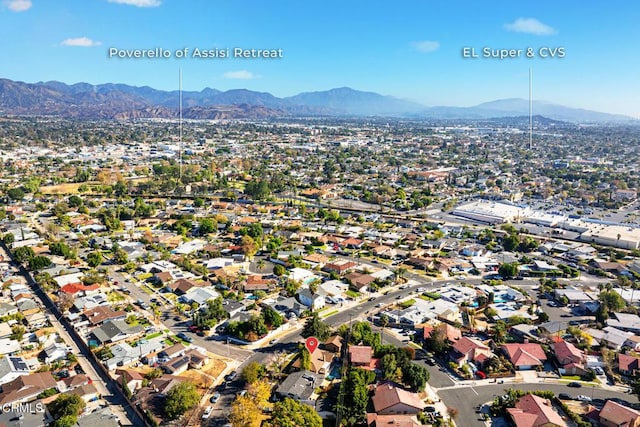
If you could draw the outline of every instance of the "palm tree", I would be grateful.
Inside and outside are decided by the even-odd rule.
[[[257,267],[261,273],[265,266],[265,262],[264,259],[259,259],[257,262]]]
[[[476,310],[472,308],[467,308],[467,314],[469,326],[471,332],[475,332],[476,321],[475,320]]]
[[[403,267],[400,267],[396,269],[395,273],[397,282],[402,280],[404,277],[407,271],[407,269]]]
[[[383,341],[383,337],[384,329],[389,323],[389,319],[387,315],[384,314],[379,317],[379,321],[381,328],[381,344]]]

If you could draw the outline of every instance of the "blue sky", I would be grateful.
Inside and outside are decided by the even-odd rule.
[[[0,47],[2,54],[0,77],[29,82],[56,80],[67,83],[86,82],[95,84],[111,82],[166,89],[177,89],[178,68],[182,66],[184,90],[245,88],[281,96],[346,86],[412,100],[428,105],[468,106],[497,99],[528,96],[528,69],[533,68],[535,99],[571,106],[640,117],[640,57],[638,53],[640,2],[617,0],[606,2],[527,0],[407,0],[399,2],[368,0],[317,1],[279,0],[0,0]],[[282,49],[283,57],[274,59],[214,58],[174,58],[174,50],[184,48],[199,49]],[[107,57],[110,49],[167,49],[173,56],[167,59],[120,59]],[[472,46],[481,57],[483,48],[524,50],[518,59],[463,58],[462,48]],[[565,58],[540,58],[540,48],[564,48]],[[537,54],[533,59],[524,56],[528,46]]]

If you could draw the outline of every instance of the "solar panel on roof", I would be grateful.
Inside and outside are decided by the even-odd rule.
[[[10,360],[12,364],[16,370],[28,370],[28,368],[26,364],[23,360],[23,359],[15,357],[11,357]]]

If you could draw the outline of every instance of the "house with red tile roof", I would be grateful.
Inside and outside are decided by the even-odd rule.
[[[449,342],[453,344],[457,341],[462,337],[462,333],[459,329],[452,325],[443,322],[434,327],[430,325],[425,325],[423,328],[423,336],[425,340],[430,337],[433,330],[436,329],[443,332]]]
[[[365,366],[369,366],[371,363],[373,352],[372,348],[369,346],[350,346],[348,352],[349,350],[349,359],[352,365],[361,367]]]
[[[413,393],[396,386],[390,383],[386,383],[377,386],[372,400],[375,412],[379,415],[418,414],[426,406],[417,393]]]
[[[334,272],[341,275],[352,269],[356,268],[358,264],[354,262],[350,261],[343,262],[334,262],[325,264],[322,270],[328,272]]]
[[[516,427],[568,427],[567,423],[563,420],[561,415],[555,410],[549,400],[528,393],[517,401],[514,408],[508,408],[507,413],[511,418]]]
[[[100,285],[98,284],[89,285],[89,286],[79,283],[72,283],[64,286],[59,290],[62,292],[74,296],[78,295],[79,296],[86,295],[96,291],[100,288]]]
[[[170,284],[169,283],[169,288],[175,293],[181,295],[187,293],[191,289],[195,287],[201,287],[205,285],[203,283],[197,282],[187,279],[181,278]]]
[[[606,427],[640,427],[640,412],[627,407],[612,400],[608,400],[603,407],[599,414],[599,420],[602,425]]]
[[[108,320],[126,319],[127,314],[124,310],[116,311],[108,306],[98,306],[91,309],[84,311],[83,314],[92,326],[97,326]]]
[[[547,359],[546,355],[543,349],[539,344],[533,343],[512,343],[510,344],[504,344],[501,348],[506,357],[509,359],[517,370],[526,370],[533,369],[538,366],[542,366]]]
[[[245,292],[254,292],[258,290],[268,291],[274,287],[277,282],[273,279],[267,279],[260,275],[249,275],[246,279],[242,285]]]
[[[365,292],[368,288],[376,279],[372,275],[353,272],[346,275],[346,279],[350,282],[350,288],[351,288],[359,292]]]
[[[425,426],[418,421],[417,416],[413,415],[380,415],[373,413],[367,413],[367,427],[423,427]]]
[[[363,245],[364,241],[360,239],[350,237],[340,242],[340,246],[345,247],[351,249],[360,249]]]
[[[634,376],[640,372],[640,358],[639,358],[624,354],[617,354],[618,362],[618,369],[621,374],[626,375],[632,375]]]
[[[583,351],[577,348],[571,343],[562,340],[554,343],[554,352],[557,359],[560,365],[566,365],[572,363],[586,363],[586,357]]]
[[[479,340],[464,336],[452,344],[452,350],[449,355],[452,360],[460,366],[462,366],[468,362],[473,362],[476,366],[481,367],[490,359],[495,356],[494,355],[490,348]]]
[[[577,348],[572,344],[560,339],[554,343],[554,353],[557,360],[564,370],[565,374],[574,375],[584,375],[587,370],[585,367],[586,357],[583,351]]]

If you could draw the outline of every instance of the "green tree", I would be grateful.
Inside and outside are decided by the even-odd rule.
[[[131,399],[132,395],[132,392],[129,387],[126,380],[126,375],[122,375],[122,379],[121,384],[123,392],[128,399]]]
[[[11,233],[7,233],[2,236],[3,243],[4,242],[9,248],[14,243],[15,239],[15,235]]]
[[[418,392],[423,391],[429,379],[429,373],[427,369],[423,366],[411,362],[406,364],[402,369],[403,382],[409,386],[413,392]]]
[[[34,270],[39,270],[50,266],[51,264],[51,259],[45,256],[36,256],[28,260],[29,269]]]
[[[284,322],[283,317],[274,309],[268,306],[265,306],[262,311],[262,315],[264,319],[266,325],[273,328],[277,328],[281,326]]]
[[[515,263],[505,263],[501,264],[498,270],[498,273],[502,276],[506,278],[512,278],[517,276],[518,274],[518,263],[514,262]]]
[[[179,417],[189,410],[197,405],[200,399],[196,386],[192,383],[188,382],[181,382],[181,383],[172,388],[167,394],[165,401],[165,414],[170,419],[175,419]]]
[[[289,398],[285,398],[284,400],[275,404],[273,409],[272,418],[266,423],[267,427],[322,427],[322,420],[314,408]]]
[[[21,264],[27,262],[36,255],[32,247],[23,246],[17,248],[13,250],[13,254],[16,261]]]
[[[503,248],[507,251],[513,251],[519,246],[520,242],[518,235],[514,233],[512,233],[503,239]]]
[[[208,234],[212,233],[217,230],[217,223],[213,220],[209,218],[205,218],[200,221],[199,230],[201,234]]]
[[[54,242],[50,244],[49,245],[49,249],[52,255],[65,256],[63,257],[68,258],[70,257],[71,251],[69,247],[66,243],[62,242]]]
[[[77,425],[77,416],[73,415],[65,415],[55,420],[51,425],[53,427],[73,427]]]
[[[116,264],[121,265],[125,265],[128,261],[128,256],[127,252],[120,248],[117,248],[114,253],[113,255],[113,259]]]
[[[25,193],[21,188],[13,188],[7,191],[7,196],[11,199],[16,201],[24,199]]]
[[[396,361],[395,354],[390,353],[383,356],[381,360],[382,375],[384,380],[396,380],[397,376],[398,366]]]
[[[68,416],[76,417],[83,411],[86,406],[86,404],[80,396],[73,394],[60,394],[54,401],[48,404],[49,411],[55,419],[59,419]]]
[[[264,365],[254,361],[249,363],[242,371],[242,379],[249,384],[253,384],[261,378],[266,374],[266,370]]]
[[[622,297],[616,292],[612,290],[608,291],[600,292],[599,298],[600,302],[610,311],[616,312],[621,310],[625,308],[626,303]]]
[[[84,203],[83,199],[80,197],[76,195],[73,195],[69,197],[68,202],[68,206],[75,208],[77,208],[83,205]]]
[[[307,320],[301,334],[302,337],[307,338],[313,336],[322,341],[326,340],[331,334],[331,330],[330,326],[321,320],[318,314],[314,312]]]
[[[439,355],[444,354],[448,352],[451,346],[447,338],[446,333],[442,329],[438,328],[434,328],[431,333],[429,337],[425,341],[425,347],[430,350]]]
[[[275,264],[273,270],[273,272],[276,276],[280,277],[286,274],[286,268],[283,266],[279,264]]]
[[[368,371],[358,368],[350,368],[346,377],[341,384],[340,394],[344,402],[341,408],[344,420],[351,425],[363,422],[366,414],[366,409],[369,401],[368,390],[368,386],[375,381],[376,376],[374,372]]]

